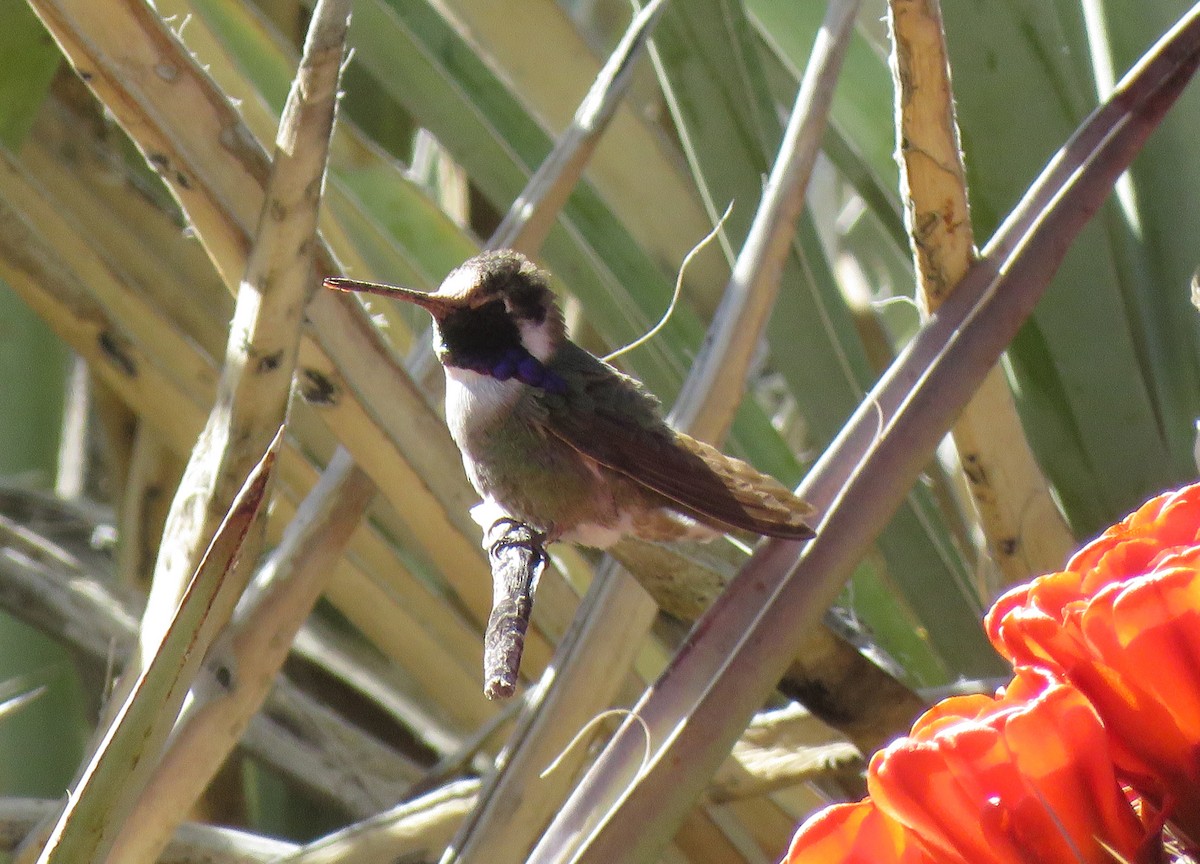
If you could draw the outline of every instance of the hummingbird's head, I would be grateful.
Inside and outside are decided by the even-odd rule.
[[[470,354],[481,348],[488,352],[521,346],[538,360],[544,362],[552,355],[565,336],[563,316],[545,274],[523,255],[509,250],[481,254],[467,261],[447,276],[433,297],[444,298],[445,312],[432,311],[440,338],[439,352]]]
[[[518,252],[503,250],[476,255],[451,272],[434,293],[338,278],[325,279],[325,286],[339,290],[362,291],[405,300],[425,308],[435,320],[435,347],[439,360],[447,367],[469,369],[503,379],[514,377],[541,385],[544,373],[541,366],[553,355],[565,337],[564,318],[544,272]]]

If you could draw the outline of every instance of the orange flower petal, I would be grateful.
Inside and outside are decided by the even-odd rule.
[[[1074,838],[1102,837],[1109,846],[1131,852],[1138,849],[1145,834],[1116,778],[1114,767],[1107,755],[1109,740],[1091,704],[1072,686],[1052,685],[1025,709],[1011,711],[1003,728],[1004,739],[1018,769],[1032,793],[1030,800],[1052,804],[1053,814],[1044,809],[1039,812],[1050,820],[1041,830],[1055,834],[1071,857],[1061,860],[1077,860]],[[1022,839],[1021,845],[1040,847],[1043,841],[1037,834]],[[1102,852],[1096,860],[1107,861],[1107,853]]]
[[[1071,632],[1063,632],[1063,622],[1074,612],[1076,605],[1087,597],[1082,593],[1081,574],[1065,571],[1040,577],[1003,595],[993,606],[985,618],[985,628],[990,639],[998,651],[1015,665],[1034,665],[1058,671],[1062,650],[1072,650],[1070,645],[1055,647],[1056,641],[1071,638]]]
[[[1104,663],[1110,673],[1103,682],[1092,682],[1085,689],[1107,723],[1116,759],[1138,790],[1169,810],[1168,815],[1192,837],[1200,837],[1200,805],[1194,791],[1200,784],[1200,573],[1189,559],[1176,556],[1164,560],[1169,569],[1111,587],[1094,598],[1080,624],[1098,665]],[[1180,561],[1194,566],[1169,566]]]
[[[929,856],[910,833],[901,826],[881,814],[869,798],[859,802],[828,807],[810,819],[797,831],[783,864],[941,864],[938,860]]]
[[[1068,570],[1084,573],[1094,573],[1096,577],[1110,580],[1123,578],[1130,574],[1145,571],[1158,553],[1171,547],[1194,546],[1200,539],[1200,483],[1175,490],[1152,499],[1077,553],[1068,564]],[[1088,587],[1092,590],[1099,586],[1092,582]]]
[[[987,616],[986,627],[994,646],[1013,662],[1036,665],[1070,681],[1092,702],[1107,727],[1112,755],[1126,781],[1166,813],[1188,835],[1200,838],[1200,803],[1193,791],[1200,785],[1200,483],[1155,498],[1082,549],[1069,562],[1067,571],[1042,577],[1003,596]]]
[[[937,855],[983,864],[1054,864],[1061,861],[1107,864],[1113,860],[1106,845],[1132,861],[1144,860],[1142,847],[1146,834],[1117,781],[1108,753],[1107,737],[1094,710],[1078,691],[1035,669],[1019,669],[1013,682],[998,698],[964,697],[947,700],[916,721],[912,736],[894,743],[871,760],[867,784],[880,811],[911,830]]]

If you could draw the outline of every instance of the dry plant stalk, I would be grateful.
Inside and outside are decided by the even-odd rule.
[[[286,414],[307,300],[312,289],[316,226],[350,8],[345,0],[325,0],[316,7],[304,55],[281,124],[258,225],[239,290],[216,402],[186,470],[170,514],[140,635],[141,653],[127,669],[115,703],[127,692],[133,705],[145,700],[142,682],[166,634],[179,626],[171,615],[182,594],[182,575],[231,503],[231,484],[263,441],[266,430],[274,429],[277,446]],[[161,809],[143,815],[144,805],[133,809],[134,821],[111,820],[94,843],[115,846],[115,861],[154,861],[188,807],[202,792],[239,737],[232,732],[225,738],[206,737],[207,744],[220,750],[218,759],[183,759],[194,770],[171,772],[171,790],[152,784],[153,794],[141,798]],[[207,641],[193,647],[192,663],[199,663],[214,634],[228,622],[260,552],[263,522],[256,519],[243,531],[242,555],[208,600],[203,621]],[[317,598],[323,579],[302,581],[286,625],[294,628],[269,657],[280,665],[291,637]],[[63,817],[43,855],[73,847],[72,825],[81,822]],[[243,704],[242,729],[266,692],[273,669],[252,679],[257,686]],[[351,529],[363,512],[372,489],[354,472],[358,511],[345,514]],[[181,681],[182,691],[162,708],[160,722],[171,725],[190,682],[190,675]],[[129,785],[125,795],[136,795],[150,779],[164,777],[163,765],[151,776],[152,759],[143,760],[139,783]],[[350,532],[342,528],[339,542],[327,544],[325,564],[331,564]],[[176,753],[194,749],[195,739],[177,735],[172,748]],[[115,720],[108,735],[121,731]],[[105,757],[104,744],[96,759]]]
[[[315,8],[303,55],[280,124],[262,211],[237,298],[216,405],[185,472],[167,526],[141,634],[143,648],[154,639],[155,614],[173,599],[172,545],[185,549],[207,530],[207,520],[195,516],[223,506],[223,479],[242,459],[242,453],[257,440],[263,422],[286,417],[305,309],[311,290],[316,227],[349,17],[347,0],[321,0]],[[346,494],[346,506],[330,519],[305,518],[281,548],[293,553],[296,546],[319,549],[290,582],[280,576],[261,606],[280,614],[254,635],[274,638],[247,647],[244,630],[223,626],[222,641],[231,655],[207,658],[218,684],[230,678],[229,693],[205,698],[205,689],[198,691],[173,740],[113,846],[112,861],[152,863],[165,846],[190,805],[203,793],[266,694],[272,676],[282,663],[294,635],[320,595],[329,571],[374,492],[369,482],[344,455],[329,467],[333,488]],[[234,576],[227,576],[226,605],[215,612],[226,626],[257,561],[259,548],[253,548]],[[295,563],[286,554],[274,560]],[[326,483],[315,488],[327,495]]]
[[[683,431],[709,443],[719,444],[727,435],[744,394],[751,364],[776,300],[785,260],[791,253],[795,231],[828,118],[834,90],[850,38],[859,0],[837,0],[831,2],[798,92],[761,200],[707,335],[704,350],[694,363],[671,414],[672,422]]]
[[[132,806],[150,776],[207,649],[223,624],[216,602],[225,589],[225,577],[234,566],[266,500],[271,471],[283,434],[281,426],[261,459],[250,472],[186,588],[179,605],[156,650],[138,676],[71,793],[66,798],[37,864],[72,864],[83,861],[104,861]]]
[[[897,135],[905,213],[917,272],[918,296],[927,313],[937,309],[967,271],[975,257],[963,163],[956,124],[939,0],[890,0],[888,17],[894,43],[893,68],[896,91]],[[1003,574],[1004,584],[1013,584],[1061,567],[1074,548],[1074,538],[1050,494],[1049,485],[1028,445],[1004,371],[999,365],[991,371],[951,431],[991,555]],[[982,591],[986,596],[1002,586],[988,585]]]
[[[153,772],[113,847],[112,862],[153,861],[169,840],[184,813],[199,798],[241,738],[266,697],[298,631],[324,589],[337,559],[375,492],[374,485],[341,449],[293,520],[279,546],[265,563],[266,581],[222,633],[203,663],[208,677],[180,716],[170,744]]]
[[[341,27],[314,28],[281,123],[257,234],[249,253],[238,293],[215,404],[187,466],[167,520],[140,636],[142,655],[152,649],[179,596],[181,579],[231,499],[231,484],[263,441],[267,429],[276,428],[286,419],[305,308],[314,287],[312,277],[314,238],[328,144],[332,128],[348,8],[325,2]],[[262,529],[251,543],[236,579],[244,586],[257,559]],[[138,663],[128,671],[136,674]]]

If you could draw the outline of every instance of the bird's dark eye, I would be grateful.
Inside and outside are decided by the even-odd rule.
[[[540,324],[544,321],[546,312],[546,305],[543,299],[545,291],[543,287],[525,279],[518,279],[509,283],[507,294],[507,307],[514,316],[520,319],[530,321],[535,324]]]

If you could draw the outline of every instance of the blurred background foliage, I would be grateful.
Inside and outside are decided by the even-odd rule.
[[[91,528],[78,534],[105,570],[82,575],[136,596],[189,442],[187,414],[208,397],[178,372],[183,366],[212,383],[233,303],[160,179],[71,69],[25,2],[0,0],[0,144],[3,154],[0,285],[0,474],[7,489],[59,492]],[[327,179],[322,231],[348,276],[430,288],[480,246],[551,148],[631,17],[618,0],[492,4],[460,0],[356,0],[340,118]],[[733,201],[724,235],[687,270],[682,305],[655,340],[619,361],[670,405],[696,353],[752,217],[824,7],[783,0],[674,0],[654,33],[655,47],[539,256],[557,279],[576,339],[600,355],[634,340],[663,314],[682,258]],[[1003,365],[1033,452],[1075,537],[1088,537],[1159,490],[1195,477],[1194,420],[1200,413],[1200,342],[1189,295],[1200,217],[1188,202],[1200,196],[1200,101],[1192,91],[1173,110],[1107,204],[1078,241]],[[901,212],[884,4],[864,2],[837,89],[828,131],[751,386],[727,447],[794,486],[917,325],[912,266]],[[983,244],[1046,162],[1121,75],[1186,8],[1181,0],[950,3],[943,10],[976,239]],[[319,653],[290,662],[288,671],[405,757],[415,779],[496,714],[477,694],[478,616],[430,551],[447,539],[425,533],[382,495],[373,510],[374,535],[350,552],[363,585],[330,595],[316,617],[373,661],[389,700],[346,683]],[[977,618],[1004,584],[988,553],[952,447],[947,446],[860,565],[840,604],[842,618],[901,681],[923,689],[997,674]],[[235,105],[252,134],[269,149],[310,12],[302,0],[158,0],[154,7]],[[0,677],[31,675],[49,685],[44,696],[0,724],[0,794],[55,797],[70,781],[106,679],[78,672],[77,647],[6,617],[0,630]],[[210,816],[303,840],[361,814],[311,809],[314,792],[259,761],[238,758],[209,802]],[[788,829],[812,805],[811,793],[787,784],[721,809],[724,841],[705,853],[684,835],[674,851],[685,860],[766,860],[781,853]],[[564,554],[567,588],[533,619],[551,645],[563,631],[589,577],[582,559]],[[371,304],[399,356],[420,354],[422,315]],[[162,390],[121,389],[104,367],[128,356],[165,371]],[[329,458],[334,436],[314,420],[303,454],[318,469]],[[650,681],[674,643],[656,631],[635,673]],[[118,306],[96,284],[106,278],[124,284],[142,304]],[[122,318],[136,313],[168,322],[177,342],[149,343],[154,321]],[[444,464],[445,483],[463,487],[459,464]],[[1043,525],[1033,519],[1016,542],[1031,544]],[[490,757],[504,741],[496,733],[481,748]],[[57,273],[55,288],[29,276]],[[489,762],[466,760],[468,775]]]

